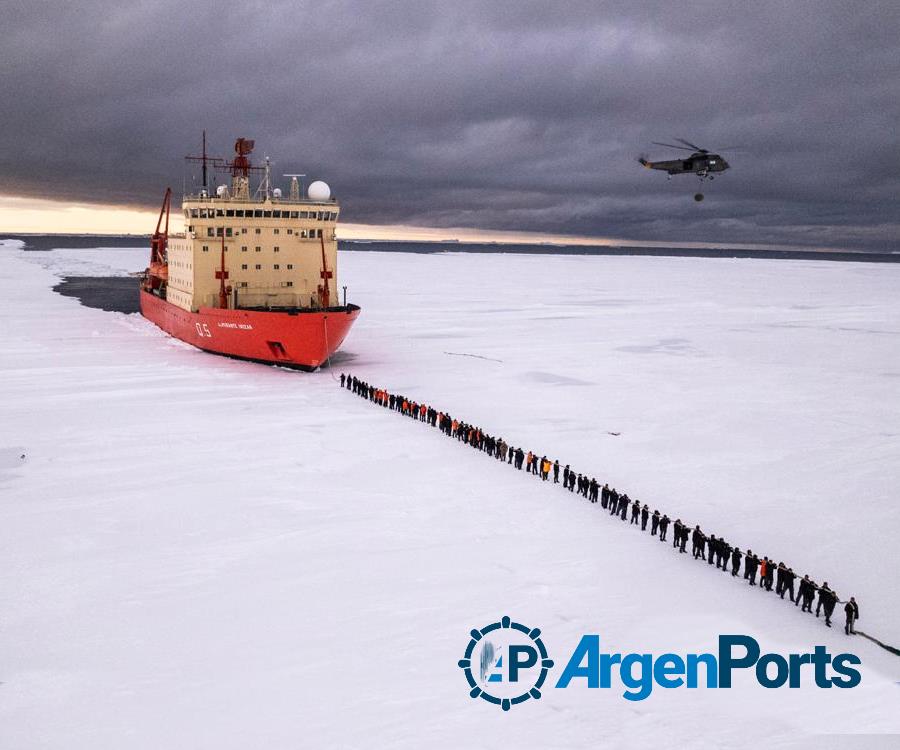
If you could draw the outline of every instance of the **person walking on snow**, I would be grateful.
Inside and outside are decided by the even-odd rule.
[[[824,582],[822,586],[819,590],[819,595],[817,604],[816,617],[819,617],[819,611],[821,607],[824,611],[826,626],[831,627],[830,617],[835,607],[838,598],[834,591],[829,588],[827,582]]]
[[[854,597],[852,595],[849,600],[845,605],[844,609],[846,617],[845,632],[846,635],[856,634],[855,633],[854,623],[859,619],[859,608]]]
[[[661,542],[665,542],[666,540],[667,531],[670,521],[669,517],[665,514],[663,514],[659,522],[660,525],[659,528],[660,529],[659,538]]]
[[[731,553],[732,577],[736,577],[739,573],[741,560],[742,556],[740,549],[736,546]]]

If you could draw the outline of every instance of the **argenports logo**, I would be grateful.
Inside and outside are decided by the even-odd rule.
[[[621,654],[603,651],[598,634],[584,634],[574,648],[553,688],[622,689],[622,697],[630,701],[644,701],[657,688],[671,689],[678,688],[731,688],[735,674],[745,669],[762,688],[799,688],[805,683],[822,689],[855,687],[861,683],[861,673],[853,666],[862,664],[858,656],[848,653],[831,655],[825,646],[818,645],[809,653],[763,653],[759,643],[751,636],[735,634],[719,635],[717,653],[660,654],[640,653]],[[541,690],[554,663],[549,657],[539,629],[531,629],[504,616],[500,621],[470,632],[471,638],[459,666],[464,670],[472,698],[480,698],[507,711],[513,705],[541,697]]]
[[[510,617],[506,616],[482,628],[470,630],[470,641],[458,666],[464,670],[472,698],[479,698],[499,706],[506,712],[513,705],[541,697],[541,688],[553,663],[540,636],[542,631],[512,621]]]

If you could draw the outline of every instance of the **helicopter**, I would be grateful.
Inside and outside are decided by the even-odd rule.
[[[669,176],[680,174],[693,174],[698,176],[701,182],[705,179],[715,179],[712,173],[723,172],[731,167],[721,156],[680,138],[675,138],[681,145],[654,142],[654,144],[693,152],[690,156],[684,159],[680,159],[652,162],[643,157],[639,157],[638,162],[646,168],[666,171]],[[703,193],[696,193],[694,197],[695,201],[703,201]]]

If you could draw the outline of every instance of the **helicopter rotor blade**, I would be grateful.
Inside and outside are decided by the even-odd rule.
[[[696,145],[681,138],[675,138],[675,139],[686,146],[697,151],[701,151],[702,152],[706,150]]]
[[[655,145],[665,146],[666,147],[679,149],[683,150],[696,151],[697,149],[677,145],[658,142],[651,142]]]

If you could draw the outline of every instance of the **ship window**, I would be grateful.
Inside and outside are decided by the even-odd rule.
[[[292,270],[293,268],[293,264],[287,264],[287,266],[286,266],[288,270]]]
[[[261,246],[255,246],[255,252],[261,252]]]
[[[260,228],[256,228],[255,230],[255,234],[261,234],[261,230]]]
[[[256,264],[255,267],[256,270],[261,270],[261,264]]]
[[[304,219],[308,218],[308,213],[307,211],[303,211],[298,213],[300,214],[299,217],[300,219]]]
[[[241,234],[247,234],[247,228],[241,228]]]
[[[287,287],[291,287],[293,286],[293,282],[291,281],[285,281],[287,282],[283,282],[283,286]]]
[[[248,283],[246,282],[241,282],[240,281],[239,286],[245,288],[248,286]]]
[[[292,235],[293,233],[293,229],[289,228],[286,230],[288,235]]]
[[[243,209],[238,209],[234,210],[234,216],[238,218],[242,218],[244,217],[244,213]]]
[[[242,252],[247,252],[247,246],[242,246],[241,249]]]
[[[280,234],[280,230],[277,228],[276,227],[273,231],[274,234],[276,235]]]
[[[194,218],[199,218],[199,213],[198,209],[191,209],[191,217]]]
[[[218,237],[222,237],[223,235],[223,228],[221,227],[217,227],[216,230],[216,236]]]
[[[226,228],[226,236],[231,237],[233,232],[232,228],[231,227],[227,227],[229,228]]]
[[[307,236],[307,231],[306,229],[302,229],[299,233],[301,238],[306,238]]]
[[[274,264],[273,268],[275,269],[273,270],[280,270],[280,265],[278,264]]]
[[[280,247],[278,246],[274,246],[273,250],[277,253],[278,252],[280,251]]]
[[[290,214],[290,218],[293,219],[297,219],[299,214],[299,212],[295,211],[291,211]]]
[[[225,212],[225,216],[228,217],[234,217],[235,213],[234,210],[226,210]]]
[[[281,218],[283,213],[279,210],[274,210],[272,213],[273,218]]]
[[[256,210],[252,212],[253,216],[257,218],[262,218],[262,211],[260,210]],[[252,214],[248,211],[248,216]]]
[[[272,218],[272,211],[270,211],[266,210],[268,211],[263,211],[263,218]]]
[[[241,270],[248,270],[248,265],[246,264],[242,264],[241,268],[243,269]]]
[[[209,246],[205,245],[202,247],[202,251],[204,252],[208,252],[208,247]]]
[[[207,236],[210,237],[214,236],[214,228],[212,227],[208,227],[207,230]]]

